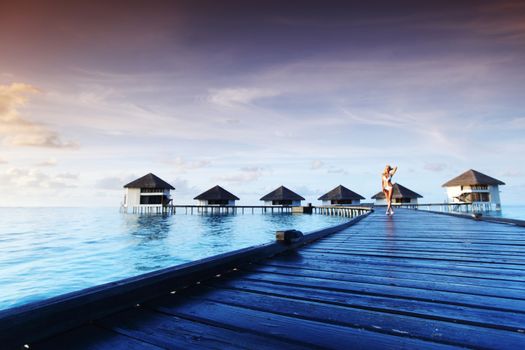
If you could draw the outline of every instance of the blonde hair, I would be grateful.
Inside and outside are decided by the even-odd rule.
[[[382,175],[386,175],[389,174],[391,169],[392,169],[390,165],[386,165],[384,171],[383,169]]]

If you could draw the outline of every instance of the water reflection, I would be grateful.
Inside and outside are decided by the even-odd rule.
[[[395,228],[395,220],[393,216],[388,216],[386,219],[385,224],[386,238],[386,244],[388,251],[392,252],[396,251],[397,247],[396,235]]]
[[[125,215],[125,220],[126,230],[131,236],[139,241],[132,242],[130,249],[134,257],[133,262],[134,269],[141,272],[159,269],[177,261],[175,257],[171,254],[169,245],[166,241],[172,228],[173,222],[173,216],[165,215]]]
[[[139,238],[144,242],[152,240],[158,240],[165,239],[168,235],[171,229],[173,222],[173,217],[168,215],[125,215],[126,232],[127,231],[133,236]]]
[[[395,229],[393,216],[388,216],[386,220],[386,230],[387,238],[390,239],[394,239],[395,237]]]

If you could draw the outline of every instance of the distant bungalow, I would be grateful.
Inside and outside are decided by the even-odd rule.
[[[209,205],[230,206],[235,206],[235,201],[240,199],[238,197],[229,192],[223,188],[218,185],[206,191],[194,198],[194,199],[199,201],[199,205]]]
[[[301,201],[306,199],[294,192],[283,186],[280,187],[264,196],[259,200],[264,201],[264,205],[268,205],[297,206],[301,206]]]
[[[124,201],[124,208],[131,208],[141,206],[163,206],[168,205],[171,201],[170,191],[175,189],[173,186],[151,173],[148,174],[129,183],[123,186],[126,190]]]
[[[323,205],[343,205],[360,204],[360,199],[366,199],[362,196],[341,185],[340,185],[335,188],[317,199],[321,200]]]
[[[499,192],[499,185],[505,185],[505,183],[489,176],[472,169],[471,169],[441,185],[446,188],[448,200],[449,203],[474,203],[494,205],[496,210],[501,210],[501,204]]]
[[[397,183],[393,184],[393,188],[392,203],[399,204],[418,204],[418,198],[423,198],[422,196],[415,192]],[[386,201],[384,193],[382,191],[370,198],[375,199],[375,205],[386,205]]]

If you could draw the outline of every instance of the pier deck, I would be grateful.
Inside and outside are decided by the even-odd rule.
[[[301,248],[250,264],[184,289],[33,344],[29,348],[38,349],[74,348],[79,349],[197,349],[201,348],[286,349],[322,348],[413,349],[479,348],[488,349],[525,349],[525,228],[509,225],[483,222],[417,211],[399,209],[393,218],[380,213],[373,213],[351,227]]]

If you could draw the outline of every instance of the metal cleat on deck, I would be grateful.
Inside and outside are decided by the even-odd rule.
[[[293,230],[288,230],[276,231],[276,241],[286,244],[290,244],[295,243],[299,241],[303,238],[303,233],[300,231],[292,229]]]
[[[478,212],[474,212],[476,213],[472,213],[471,217],[472,215],[472,219],[473,218],[476,220],[480,220],[482,216],[482,213]]]

